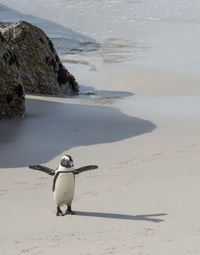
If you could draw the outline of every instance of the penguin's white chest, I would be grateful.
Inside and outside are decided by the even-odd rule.
[[[60,173],[57,178],[56,180],[54,193],[54,199],[56,203],[58,206],[65,205],[71,205],[72,200],[73,200],[75,184],[75,179],[74,174],[70,172],[71,173]]]

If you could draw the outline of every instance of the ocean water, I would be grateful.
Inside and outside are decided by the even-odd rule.
[[[198,73],[200,64],[200,0],[104,0],[8,0],[0,0],[0,22],[9,23],[13,23],[19,20],[25,20],[34,24],[42,28],[53,41],[64,63],[73,69],[75,65],[80,67],[83,72],[96,71],[100,65],[119,64],[130,64],[139,67],[165,69],[180,72]]]

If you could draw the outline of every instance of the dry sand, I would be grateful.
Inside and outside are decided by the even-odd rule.
[[[112,95],[112,89],[119,98],[89,96],[74,98],[27,96],[27,112],[24,120],[1,121],[0,154],[1,165],[0,174],[0,252],[5,255],[28,254],[33,255],[72,254],[83,255],[98,254],[169,255],[200,254],[200,248],[200,187],[199,155],[200,151],[200,99],[199,78],[148,70],[136,70],[129,67],[122,69],[120,73],[117,67],[111,70],[101,71],[99,75],[103,90],[110,89],[107,95]],[[74,159],[76,168],[87,164],[99,164],[98,170],[77,176],[76,183],[75,197],[72,205],[77,215],[57,217],[51,190],[52,178],[42,173],[29,170],[27,165],[37,163],[44,164],[53,168],[57,166],[60,156],[69,153]]]

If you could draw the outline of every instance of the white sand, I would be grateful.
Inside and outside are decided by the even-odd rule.
[[[199,77],[180,76],[168,73],[158,73],[153,71],[139,70],[134,71],[127,67],[119,75],[117,68],[100,72],[100,82],[105,85],[102,89],[120,90],[119,95],[128,95],[124,90],[134,94],[120,99],[84,98],[64,98],[27,96],[27,112],[25,118],[20,121],[1,121],[0,154],[1,163],[0,178],[0,252],[5,255],[28,254],[32,255],[37,254],[49,255],[56,254],[76,254],[80,255],[99,254],[129,254],[140,255],[199,254],[200,250],[199,242],[200,236],[200,185],[199,157],[200,149],[200,139],[199,135],[200,125],[200,100]],[[37,163],[44,164],[53,168],[57,166],[60,156],[65,154],[71,154],[77,167],[89,164],[99,164],[98,170],[77,176],[76,183],[75,197],[72,205],[77,215],[72,216],[56,217],[54,204],[51,190],[52,178],[42,173],[29,170],[27,165]]]

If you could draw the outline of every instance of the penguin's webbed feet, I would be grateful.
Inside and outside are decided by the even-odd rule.
[[[63,216],[64,215],[62,211],[58,205],[57,208],[56,216]]]
[[[71,210],[71,206],[67,206],[67,210],[66,210],[65,214],[68,214],[75,215],[75,212]]]

